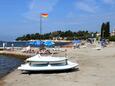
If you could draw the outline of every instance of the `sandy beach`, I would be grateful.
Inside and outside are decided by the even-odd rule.
[[[3,82],[4,82],[3,86],[115,86],[115,68],[114,70],[115,62],[115,45],[111,45],[113,46],[106,47],[101,50],[97,50],[90,48],[72,49],[68,48],[67,50],[67,54],[69,59],[70,60],[74,62],[78,62],[79,64],[79,70],[69,72],[59,73],[43,73],[27,74],[22,74],[22,72],[16,69],[16,70],[9,74],[5,77],[3,78]],[[65,52],[62,52],[56,55],[54,56],[64,56],[65,54]]]

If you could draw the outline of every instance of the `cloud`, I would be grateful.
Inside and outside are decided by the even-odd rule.
[[[33,0],[30,5],[30,7],[29,5],[30,10],[34,11],[32,10],[36,11],[43,12],[48,12],[52,11],[54,6],[57,4],[58,0]]]
[[[82,1],[77,1],[75,5],[76,9],[78,9],[85,12],[91,13],[95,13],[98,8],[96,4],[95,0],[80,0]]]
[[[66,17],[67,18],[75,18],[76,16],[76,14],[72,11],[68,12],[68,13]]]
[[[58,0],[32,0],[29,6],[28,7],[29,9],[28,10],[24,15],[27,19],[34,20],[38,21],[39,19],[40,12],[41,13],[51,13],[49,12],[53,11],[54,7],[58,2]]]
[[[109,4],[114,4],[114,0],[102,0],[104,3]]]
[[[111,17],[115,15],[114,11],[112,11],[113,13],[112,12],[113,15],[107,14],[110,13],[112,9],[112,8],[109,7],[114,6],[109,4],[112,3],[113,0],[96,0],[98,1],[94,0],[76,0],[72,2],[75,2],[73,6],[73,3],[69,3],[69,5],[71,5],[72,10],[67,10],[67,13],[63,14],[66,16],[62,17],[61,18],[61,13],[58,12],[59,10],[54,11],[59,13],[55,15],[59,15],[53,19],[53,18],[49,16],[48,20],[44,21],[44,22],[46,25],[46,27],[45,27],[45,24],[44,26],[46,29],[47,28],[60,27],[60,25],[67,26],[73,25],[73,26],[75,25],[81,27],[83,23],[85,27],[89,25],[89,27],[91,23],[93,28],[93,24],[100,23],[107,20],[113,19],[115,18]],[[62,2],[58,2],[60,3],[57,2],[61,0],[31,0],[33,1],[29,4],[28,9],[28,11],[26,12],[24,16],[26,17],[27,22],[28,24],[28,20],[27,19],[31,20],[31,23],[36,23],[37,20],[37,26],[38,24],[39,18],[39,14],[44,12],[45,13],[49,13],[49,14],[55,10],[55,6],[59,6]],[[106,6],[107,2],[110,6],[108,7]],[[66,5],[66,4],[67,3],[63,4]],[[95,24],[94,26],[96,27]],[[59,5],[57,5],[58,3]],[[112,21],[114,20],[110,20]],[[47,23],[45,23],[46,21]],[[33,22],[34,21],[36,22]]]

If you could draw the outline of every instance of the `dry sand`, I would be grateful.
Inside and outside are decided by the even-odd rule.
[[[17,69],[13,72],[6,76],[3,81],[5,82],[4,86],[115,86],[115,51],[115,46],[111,46],[113,47],[108,47],[104,48],[101,50],[95,50],[90,48],[72,49],[68,49],[67,51],[68,57],[71,61],[80,63],[79,64],[79,71],[66,72],[62,73],[40,73],[28,75],[29,74],[22,74],[21,71],[17,70]],[[62,56],[66,53],[60,53],[59,56]]]

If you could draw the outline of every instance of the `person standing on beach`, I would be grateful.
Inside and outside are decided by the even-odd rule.
[[[12,45],[12,50],[14,50],[14,44],[12,42],[11,47]]]
[[[3,49],[5,49],[5,43],[3,43]]]

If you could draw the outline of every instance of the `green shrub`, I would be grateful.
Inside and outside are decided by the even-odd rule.
[[[110,36],[109,39],[109,41],[115,41],[115,36]]]

